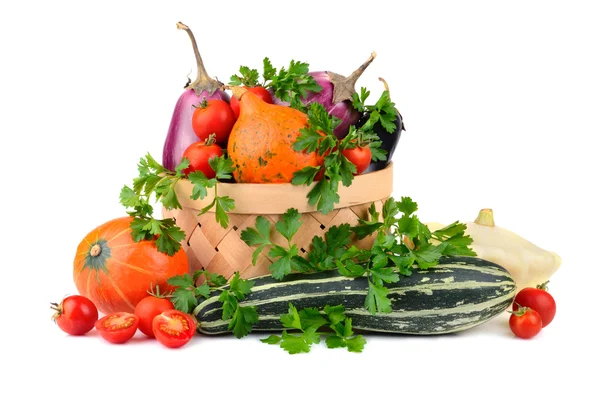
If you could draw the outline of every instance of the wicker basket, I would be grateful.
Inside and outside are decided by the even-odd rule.
[[[201,209],[210,203],[214,197],[214,190],[209,191],[208,196],[202,200],[191,200],[192,184],[186,180],[180,181],[176,187],[176,193],[184,209],[178,210],[163,210],[163,218],[172,217],[187,236],[182,245],[188,254],[190,273],[202,268],[229,278],[238,270],[243,278],[269,274],[268,268],[273,261],[267,255],[267,249],[259,256],[256,265],[252,265],[252,254],[255,247],[249,247],[240,237],[242,230],[248,227],[254,227],[257,216],[262,215],[272,223],[272,238],[275,243],[287,244],[283,237],[274,231],[274,225],[288,208],[296,208],[302,215],[302,225],[293,238],[293,243],[297,244],[302,255],[307,255],[313,236],[323,236],[330,226],[346,223],[353,225],[358,224],[358,218],[365,219],[369,217],[368,209],[373,202],[380,212],[384,202],[393,192],[393,168],[391,162],[385,169],[355,177],[351,186],[339,188],[340,201],[332,212],[324,215],[308,205],[306,196],[311,186],[294,186],[290,184],[252,184],[218,183],[217,188],[219,196],[228,196],[235,200],[235,209],[229,213],[229,224],[226,229],[216,222],[214,212],[198,215]],[[373,239],[368,238],[352,242],[362,248],[370,248]]]

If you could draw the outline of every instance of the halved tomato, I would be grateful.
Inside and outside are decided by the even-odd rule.
[[[101,336],[106,340],[112,343],[123,343],[132,338],[138,329],[139,319],[136,315],[125,312],[114,312],[103,317],[96,322],[95,326]]]
[[[155,338],[164,345],[171,348],[177,348],[183,346],[191,340],[196,331],[196,324],[193,318],[189,315],[178,310],[172,309],[174,310],[167,310],[153,318],[153,330]]]

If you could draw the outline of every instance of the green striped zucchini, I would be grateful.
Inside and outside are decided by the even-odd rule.
[[[511,305],[516,292],[516,285],[509,273],[502,267],[494,263],[474,257],[443,257],[437,266],[426,270],[416,269],[410,277],[401,276],[399,282],[386,284],[392,304],[392,312],[371,314],[363,307],[368,287],[366,277],[352,278],[341,276],[336,270],[309,274],[293,274],[280,281],[276,281],[270,276],[254,277],[255,285],[240,306],[256,306],[259,319],[253,330],[258,331],[274,331],[283,329],[279,319],[281,314],[287,313],[289,301],[298,309],[316,307],[322,310],[325,305],[343,304],[355,330],[404,334],[441,334],[452,333],[468,329],[483,323],[502,313]],[[199,321],[198,331],[204,334],[218,334],[227,333],[228,321],[222,321],[222,305],[218,300],[218,293],[201,300],[193,313]]]

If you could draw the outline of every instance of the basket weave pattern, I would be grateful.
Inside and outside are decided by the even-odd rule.
[[[182,245],[188,256],[190,273],[200,269],[204,269],[210,272],[221,274],[228,279],[232,277],[235,272],[239,270],[241,278],[248,278],[271,273],[267,270],[273,261],[268,255],[268,248],[259,255],[256,265],[252,265],[252,255],[255,248],[247,245],[241,238],[241,232],[248,227],[254,227],[258,214],[243,214],[229,213],[229,224],[226,229],[216,222],[215,215],[212,211],[201,215],[197,209],[184,207],[180,210],[163,210],[163,218],[175,218],[176,224],[186,233],[186,238]],[[336,209],[325,215],[319,212],[306,212],[301,214],[302,225],[292,239],[292,243],[297,244],[300,254],[306,258],[311,247],[311,243],[314,236],[323,236],[331,226],[347,223],[352,226],[358,224],[358,218],[368,220],[370,216],[368,210],[372,202]],[[276,244],[287,246],[287,240],[276,231],[274,226],[277,221],[281,219],[281,215],[275,214],[262,214],[271,224],[271,239]],[[353,240],[353,244],[360,248],[370,248],[373,243],[373,236],[360,240]],[[373,201],[378,212],[381,212],[384,200]]]

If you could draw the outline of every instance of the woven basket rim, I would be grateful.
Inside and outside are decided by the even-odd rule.
[[[227,183],[217,182],[216,187],[219,196],[228,196],[235,201],[235,208],[228,213],[239,214],[281,214],[292,207],[303,213],[316,211],[315,207],[308,204],[307,194],[316,182],[310,185],[295,186],[289,183],[273,184],[241,183]],[[351,186],[347,187],[340,185],[338,193],[340,197],[339,203],[334,206],[335,209],[357,205],[384,199],[390,197],[393,191],[393,165],[391,161],[384,169],[355,176]],[[193,185],[188,179],[182,179],[176,184],[175,191],[180,202],[183,207],[200,211],[214,200],[215,189],[209,189],[207,196],[203,199],[194,200],[190,198],[193,190]],[[215,211],[213,207],[209,212]]]

